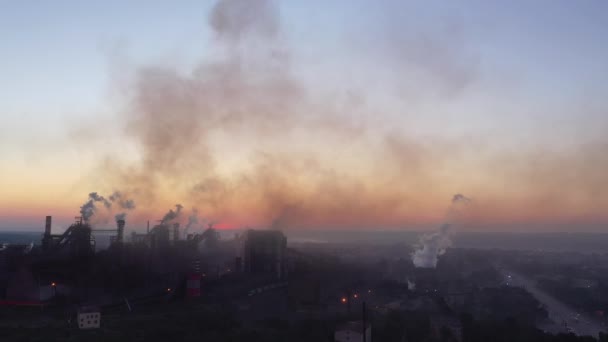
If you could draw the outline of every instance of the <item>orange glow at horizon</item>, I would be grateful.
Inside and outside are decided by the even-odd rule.
[[[554,158],[529,168],[525,162],[530,156],[512,159],[502,155],[497,160],[483,154],[463,165],[451,154],[437,156],[440,152],[425,151],[426,155],[411,152],[403,143],[391,142],[399,153],[377,151],[369,146],[358,160],[332,159],[333,155],[326,151],[310,157],[310,153],[265,155],[251,163],[233,163],[230,168],[197,178],[197,173],[171,178],[164,174],[154,175],[159,179],[152,183],[125,182],[120,172],[93,173],[90,179],[81,180],[75,175],[65,174],[59,183],[29,180],[31,171],[21,178],[16,171],[0,181],[4,191],[0,201],[0,217],[12,225],[34,228],[42,226],[44,217],[51,214],[59,225],[71,223],[92,190],[107,196],[115,190],[125,190],[137,203],[135,210],[128,212],[128,227],[144,227],[148,220],[153,224],[178,202],[185,207],[180,221],[186,222],[192,208],[198,209],[204,227],[211,221],[217,229],[236,229],[245,227],[268,228],[277,222],[287,228],[300,229],[397,229],[435,226],[443,222],[453,193],[464,193],[474,201],[460,219],[461,229],[500,229],[504,227],[532,225],[546,227],[573,225],[596,227],[608,224],[608,197],[603,190],[603,180],[595,169],[579,161],[577,156]],[[110,212],[100,208],[98,218],[100,224],[113,225],[115,211]],[[572,159],[570,169],[558,167],[563,159]],[[442,171],[456,165],[459,173]],[[151,195],[140,190],[145,186],[154,190]],[[401,155],[403,150],[412,155],[406,158]]]
[[[458,224],[463,230],[493,230],[501,227],[534,226],[582,225],[605,225],[608,220],[608,214],[580,211],[580,208],[566,208],[542,206],[538,207],[517,203],[501,203],[497,206],[491,202],[487,203],[474,202],[460,217]],[[372,212],[328,212],[315,207],[302,209],[284,222],[288,229],[393,229],[437,226],[444,222],[447,205],[417,207],[413,212],[406,207],[386,213],[376,211]],[[62,206],[57,208],[39,205],[32,207],[15,206],[15,208],[4,206],[0,210],[0,218],[26,223],[29,228],[43,227],[45,215],[52,215],[55,227],[70,224],[75,216],[79,216],[79,203],[73,209]],[[274,220],[281,215],[280,211],[274,213],[261,209],[240,212],[224,211],[216,215],[210,210],[199,209],[201,213],[201,218],[210,219],[216,229],[224,230],[239,229],[248,227],[257,228],[270,228]],[[127,219],[127,228],[144,227],[148,220],[152,226],[171,206],[158,206],[159,209],[141,207],[130,213]],[[114,226],[113,215],[109,213],[100,216],[98,225]],[[186,224],[190,211],[187,208],[178,220]],[[198,229],[208,227],[206,222],[199,225]]]
[[[115,227],[115,220],[126,215],[126,230],[141,230],[157,224],[179,204],[184,208],[174,221],[183,225],[197,221],[194,230],[205,229],[211,222],[216,229],[353,230],[427,230],[451,220],[461,230],[497,231],[528,230],[608,231],[608,122],[605,74],[606,26],[595,6],[582,6],[574,17],[567,6],[549,13],[541,26],[535,18],[536,11],[496,11],[494,5],[465,6],[466,20],[438,6],[383,4],[339,5],[325,6],[317,28],[292,1],[204,1],[179,8],[191,15],[167,21],[166,39],[157,39],[143,24],[114,18],[115,13],[139,13],[139,6],[110,4],[107,11],[82,14],[79,6],[48,6],[49,18],[39,29],[8,30],[6,71],[12,72],[1,91],[8,98],[0,103],[0,229],[43,230],[45,216],[52,215],[54,232],[70,226],[93,191],[107,198],[118,191],[136,204],[114,203],[109,209],[100,203],[89,222],[92,226]],[[94,44],[96,37],[114,37],[116,32],[124,32],[134,41],[124,57],[122,42]],[[42,64],[37,60],[39,47],[55,40],[62,48]],[[452,219],[450,199],[459,192],[473,201]],[[25,16],[7,25],[26,24],[31,7],[13,0],[16,15]],[[167,18],[161,7],[150,6],[150,18]],[[421,10],[433,20],[402,20]],[[538,68],[538,56],[567,56],[545,59],[546,67]],[[498,13],[496,23],[486,31],[487,18]],[[91,14],[105,16],[107,20],[85,20]],[[525,26],[511,25],[520,18]]]

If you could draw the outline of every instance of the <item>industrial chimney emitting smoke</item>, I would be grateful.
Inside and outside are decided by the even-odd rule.
[[[126,223],[125,220],[124,220],[121,219],[116,221],[117,225],[117,232],[116,243],[120,243],[119,244],[123,243],[124,235],[124,228]]]

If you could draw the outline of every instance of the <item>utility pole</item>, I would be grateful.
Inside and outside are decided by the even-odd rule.
[[[366,305],[365,301],[363,301],[362,306],[362,322],[363,330],[362,328],[363,338],[363,342],[367,342],[367,338],[366,334],[367,330],[367,320]]]

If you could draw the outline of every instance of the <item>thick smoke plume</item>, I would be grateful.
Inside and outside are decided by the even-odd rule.
[[[413,253],[412,258],[415,267],[420,268],[435,268],[438,261],[438,257],[444,254],[447,248],[451,246],[450,231],[450,227],[457,218],[460,212],[459,207],[462,205],[467,205],[472,201],[460,193],[453,196],[451,205],[446,216],[446,222],[440,228],[438,232],[422,236],[420,240],[421,247]]]
[[[210,25],[217,34],[223,39],[233,41],[237,41],[247,35],[252,33],[264,36],[272,36],[277,34],[278,26],[276,7],[271,0],[220,0],[215,6],[209,20]]]
[[[90,198],[82,205],[80,209],[80,213],[84,222],[89,222],[94,215],[96,214],[97,210],[95,203],[99,202],[103,203],[104,207],[108,210],[111,206],[111,202],[107,200],[102,196],[101,196],[96,192],[91,192],[88,197]]]
[[[135,202],[133,199],[129,199],[125,198],[121,192],[117,191],[115,191],[112,195],[108,197],[111,202],[114,203],[118,204],[119,207],[123,209],[131,210],[135,209]]]
[[[109,212],[112,212],[113,204],[121,211],[115,215],[115,220],[125,220],[127,215],[127,211],[135,209],[135,200],[126,198],[120,191],[115,191],[111,196],[105,197],[100,195],[96,192],[91,192],[88,197],[89,199],[80,207],[80,213],[84,221],[84,222],[91,223],[94,217],[99,213],[96,203],[103,203],[103,207]]]
[[[107,169],[122,189],[141,194],[145,201],[152,201],[161,193],[172,192],[186,195],[193,205],[203,210],[214,220],[227,220],[285,230],[309,225],[338,226],[347,218],[358,225],[370,227],[379,223],[398,224],[397,212],[405,206],[403,189],[411,184],[419,184],[419,170],[434,162],[435,157],[427,153],[423,147],[410,143],[400,135],[382,137],[371,147],[366,144],[368,130],[365,122],[356,122],[349,114],[365,111],[365,98],[357,93],[330,99],[313,97],[313,90],[296,77],[291,61],[292,52],[283,35],[277,2],[268,0],[220,0],[213,6],[208,23],[214,39],[209,47],[215,58],[202,60],[193,70],[184,73],[167,66],[151,66],[136,71],[127,114],[127,131],[135,140],[142,153],[142,163],[128,167],[106,163]],[[217,169],[226,152],[222,142],[252,147],[230,175]],[[335,155],[348,155],[356,148],[360,148],[363,155],[377,155],[379,162],[370,161],[365,168],[356,162],[352,165],[340,165]],[[326,140],[335,147],[330,150],[315,146],[315,141]],[[307,141],[303,149],[290,148],[289,141]],[[369,175],[352,175],[346,169],[365,170]],[[384,186],[392,183],[401,183],[402,187]],[[377,179],[381,186],[366,181]]]
[[[122,220],[126,220],[127,215],[127,211],[134,210],[136,206],[134,200],[125,198],[121,192],[115,191],[112,195],[108,197],[111,202],[117,204],[119,208],[126,211],[119,212],[115,216],[115,221]]]
[[[183,207],[180,203],[175,205],[175,210],[172,209],[167,212],[161,221],[161,224],[167,224],[176,219],[180,216]]]
[[[543,215],[558,214],[566,199],[556,193],[567,187],[582,208],[594,207],[594,212],[602,212],[608,203],[605,179],[608,162],[605,146],[585,148],[563,158],[548,158],[557,154],[540,153],[541,157],[523,156],[519,149],[512,155],[484,149],[487,141],[420,139],[416,124],[429,115],[433,125],[452,117],[435,104],[447,99],[454,100],[478,83],[477,57],[450,28],[433,32],[414,32],[403,26],[400,12],[388,27],[391,34],[381,34],[383,48],[360,51],[362,56],[373,50],[374,76],[358,79],[359,74],[348,75],[347,80],[326,92],[323,81],[340,75],[340,70],[316,77],[312,85],[293,61],[300,61],[282,29],[278,2],[267,0],[219,0],[212,8],[208,21],[212,39],[205,49],[208,53],[189,71],[166,65],[150,65],[136,69],[128,81],[123,119],[126,123],[126,132],[141,154],[130,163],[111,157],[104,161],[101,179],[128,194],[137,194],[137,206],[157,209],[166,205],[162,195],[170,193],[180,197],[179,201],[200,209],[209,220],[282,229],[306,227],[339,227],[368,228],[426,224],[437,208],[433,198],[450,195],[440,184],[454,184],[454,173],[442,171],[456,169],[471,177],[458,180],[463,188],[473,189],[490,209],[475,213],[495,218],[499,209],[511,217],[535,218],[541,208]],[[449,239],[440,232],[436,236],[427,236],[429,247],[420,256],[430,255],[427,265],[433,265]],[[504,209],[504,202],[495,203],[485,200],[505,185],[518,187],[509,200],[518,207]],[[518,196],[528,198],[531,191],[539,194],[536,207],[527,206]],[[388,94],[374,99],[374,84],[386,85]],[[394,86],[383,78],[373,78],[380,74],[390,74],[396,78]],[[503,182],[487,178],[497,173]],[[378,41],[372,33],[368,42]],[[420,98],[431,103],[415,103]],[[354,71],[350,62],[343,65]],[[438,117],[429,112],[438,109]],[[398,102],[407,97],[408,103]]]

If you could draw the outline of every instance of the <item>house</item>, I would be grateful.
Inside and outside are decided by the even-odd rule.
[[[79,329],[96,329],[100,327],[100,312],[98,308],[94,307],[82,307],[78,312],[77,317]]]
[[[369,323],[365,324],[365,329],[362,321],[351,321],[338,326],[335,331],[334,338],[336,342],[364,342],[364,333],[365,335],[365,342],[371,342],[371,326]]]

